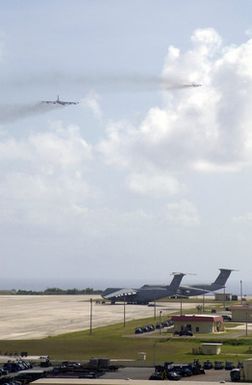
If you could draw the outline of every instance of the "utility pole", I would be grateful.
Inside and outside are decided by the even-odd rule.
[[[182,301],[182,296],[180,299],[180,316],[182,316],[183,310],[182,311],[182,306],[183,302]]]
[[[124,306],[123,304],[124,308],[124,328],[126,325],[126,307],[125,298],[125,294],[124,297]]]
[[[162,310],[160,310],[159,315],[159,321],[160,327],[159,332],[160,330],[160,336],[161,334],[161,328],[162,330],[161,326],[161,322],[162,318],[161,319],[162,315]]]
[[[155,322],[157,317],[156,316],[156,301],[154,301],[154,318]]]
[[[242,288],[243,283],[241,279],[240,281],[240,304],[242,305],[243,291],[243,286]]]
[[[89,333],[91,336],[92,332],[92,328],[93,316],[92,311],[93,313],[93,301],[91,297],[90,300],[90,322]]]
[[[203,294],[203,299],[202,308],[203,314],[205,311],[205,294]]]
[[[225,311],[226,305],[226,296],[225,287],[224,285],[223,292],[223,307]]]

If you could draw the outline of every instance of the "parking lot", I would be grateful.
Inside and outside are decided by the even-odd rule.
[[[111,373],[107,373],[101,377],[103,379],[130,379],[143,380],[147,380],[153,372],[155,368],[149,368],[129,367],[121,368],[116,372]],[[205,372],[207,373],[203,375],[197,375],[189,377],[183,377],[183,381],[211,382],[223,382],[221,381],[230,382],[230,376],[229,371],[223,370],[216,370],[212,369]]]

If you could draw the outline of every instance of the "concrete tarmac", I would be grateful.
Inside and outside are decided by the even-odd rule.
[[[0,317],[0,340],[35,339],[76,331],[89,329],[90,321],[90,296],[78,295],[52,295],[48,296],[30,295],[0,295],[0,306],[1,310]],[[123,322],[124,313],[123,304],[117,304],[113,305],[107,304],[97,304],[96,301],[102,298],[99,296],[92,296],[93,300],[93,328],[97,327]],[[126,321],[154,316],[154,308],[143,305],[126,305]],[[180,303],[161,303],[156,307],[158,319],[161,310],[163,319],[174,311],[180,309]],[[183,309],[195,307],[195,304],[190,303],[188,304],[183,304]]]

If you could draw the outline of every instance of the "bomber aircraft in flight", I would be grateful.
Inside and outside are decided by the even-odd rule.
[[[187,297],[194,296],[203,295],[207,293],[216,291],[221,289],[224,288],[227,281],[230,275],[233,270],[232,269],[228,269],[220,268],[220,272],[215,281],[209,284],[194,284],[186,286],[180,286],[177,291],[177,295],[180,297]]]
[[[75,105],[79,104],[79,102],[67,101],[60,100],[59,96],[58,95],[56,100],[49,100],[41,101],[41,103],[48,104],[58,104],[63,106],[68,105]]]
[[[181,273],[173,273],[174,276],[170,284],[171,285],[145,285],[137,289],[129,288],[108,288],[102,293],[102,297],[107,300],[111,301],[111,303],[122,301],[129,303],[144,304],[148,304],[148,303],[165,297],[169,297],[176,296],[177,291],[183,278],[185,274]]]

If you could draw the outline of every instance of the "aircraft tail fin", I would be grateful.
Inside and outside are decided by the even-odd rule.
[[[220,272],[218,276],[214,282],[211,284],[214,286],[219,286],[221,288],[225,287],[225,285],[230,275],[233,270],[231,269],[227,269],[219,268]]]
[[[178,289],[185,274],[183,273],[174,272],[172,273],[174,276],[169,286],[169,289],[175,292],[175,294]]]

